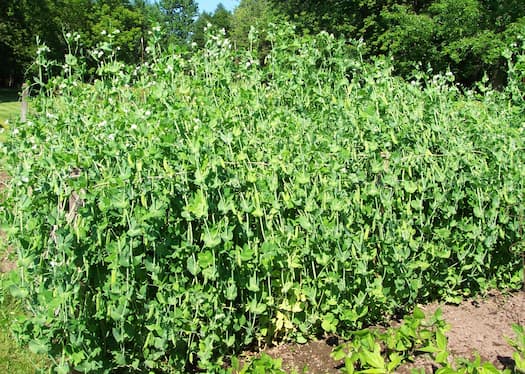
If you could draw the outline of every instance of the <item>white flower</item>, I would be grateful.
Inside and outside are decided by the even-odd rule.
[[[19,129],[18,128],[14,128],[12,132],[13,135],[15,135],[19,134]]]
[[[39,55],[46,52],[48,52],[51,50],[45,45],[42,46],[37,49],[37,55]]]
[[[138,128],[136,124],[132,124],[130,127],[131,130],[136,130]]]
[[[161,30],[161,27],[159,26],[155,26],[154,28],[153,26],[153,31],[158,32],[162,31]]]
[[[113,134],[109,134],[108,137],[108,138],[110,141],[114,141],[115,139],[115,134],[111,133]]]
[[[66,38],[69,38],[67,39],[71,38],[72,35],[69,31],[66,35]]]
[[[106,126],[107,122],[108,121],[104,120],[97,125],[98,127],[102,127]]]
[[[106,35],[107,34],[106,30],[102,30],[101,35]]]
[[[147,117],[151,115],[151,113],[148,109],[145,113],[145,117],[146,115]]]
[[[120,32],[120,30],[118,29],[116,29],[112,32],[115,34],[119,34]]]

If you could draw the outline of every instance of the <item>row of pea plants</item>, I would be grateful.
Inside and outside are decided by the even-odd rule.
[[[82,57],[67,54],[60,75],[45,79],[45,70],[52,65],[41,48],[36,63],[41,72],[37,81],[41,88],[28,122],[11,125],[9,138],[0,148],[10,175],[10,187],[3,192],[0,213],[4,229],[18,255],[19,272],[11,284],[12,294],[23,299],[29,313],[14,326],[17,336],[33,350],[54,358],[57,372],[164,371],[223,370],[232,354],[243,349],[280,340],[304,342],[319,333],[348,336],[349,332],[388,317],[418,302],[439,298],[452,302],[492,287],[518,288],[523,281],[521,257],[525,191],[523,118],[518,86],[499,93],[483,86],[477,91],[460,91],[450,75],[430,77],[416,73],[410,82],[394,76],[390,61],[362,62],[359,43],[349,44],[325,34],[299,38],[290,25],[268,30],[269,53],[259,55],[257,34],[251,33],[252,49],[237,52],[223,36],[213,36],[203,51],[163,53],[152,37],[147,62],[137,67],[125,66],[114,57],[109,41],[91,55],[100,61],[96,80],[85,84]]]

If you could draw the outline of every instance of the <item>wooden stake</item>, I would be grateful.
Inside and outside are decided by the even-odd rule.
[[[22,99],[21,108],[21,122],[25,122],[27,119],[28,107],[28,103],[29,87],[25,82],[22,86],[22,96],[21,101]]]

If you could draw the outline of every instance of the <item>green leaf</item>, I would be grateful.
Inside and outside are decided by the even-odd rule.
[[[27,289],[20,287],[16,285],[11,285],[9,288],[10,293],[13,297],[18,298],[25,298],[27,297],[29,293]]]
[[[228,287],[227,285],[225,296],[227,300],[231,300],[232,301],[236,299],[237,295],[237,289],[236,285],[232,282],[229,282]]]
[[[214,256],[212,252],[210,251],[205,251],[198,254],[198,266],[202,269],[206,268],[214,264]],[[193,275],[193,273],[191,270],[190,273],[191,271]]]
[[[55,367],[54,370],[57,374],[68,374],[72,371],[67,363],[61,363]]]
[[[330,355],[334,360],[338,361],[344,359],[348,354],[346,351],[347,344],[346,343],[338,346],[332,351]]]
[[[386,372],[384,357],[383,359],[382,355],[381,357],[379,344],[375,343],[373,351],[369,351],[365,349],[361,352],[363,358],[367,365],[368,365],[375,369],[379,369],[382,370],[377,372]]]
[[[265,312],[266,310],[266,305],[262,303],[256,302],[258,301],[254,298],[249,301],[247,305],[247,310],[255,314],[261,314]]]
[[[447,338],[441,329],[437,329],[436,334],[436,340],[437,348],[441,350],[446,350],[447,348],[448,343]]]
[[[421,352],[433,353],[440,352],[440,349],[439,349],[432,344],[433,343],[428,343],[428,345],[423,347],[418,348],[417,350]]]
[[[194,257],[189,257],[187,261],[187,265],[186,266],[188,271],[194,276],[195,276],[200,272],[200,268],[198,263],[195,259]]]
[[[414,309],[413,313],[413,317],[419,320],[423,320],[425,317],[424,311],[420,309],[420,308],[416,306]]]
[[[387,365],[387,371],[390,372],[391,372],[399,366],[403,361],[403,356],[402,356],[397,352],[392,352],[389,356],[389,361],[390,361]]]
[[[448,362],[448,357],[449,355],[447,351],[439,351],[436,355],[435,360],[436,362],[444,364]]]
[[[202,218],[208,215],[208,205],[207,200],[204,194],[203,190],[198,190],[187,207],[186,208],[188,212],[189,212],[198,219]]]
[[[260,290],[258,282],[257,275],[255,274],[249,278],[249,282],[247,286],[248,291],[257,292]]]
[[[525,373],[525,356],[521,355],[517,352],[514,352],[512,356],[515,362],[515,366],[517,370],[523,373]]]
[[[338,322],[339,322],[334,316],[332,313],[328,313],[323,319],[321,325],[324,331],[329,332],[335,333],[337,328]]]
[[[403,187],[407,193],[412,194],[417,191],[417,184],[411,181],[403,181],[402,183]]]
[[[213,248],[217,246],[221,243],[221,239],[220,235],[216,232],[207,231],[203,233],[202,238],[202,239],[204,243],[204,247],[209,248]]]
[[[47,342],[43,340],[33,339],[28,343],[28,347],[30,351],[36,354],[47,354],[49,351],[49,346]]]

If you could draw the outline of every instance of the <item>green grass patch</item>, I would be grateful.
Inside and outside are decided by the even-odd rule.
[[[8,120],[12,119],[19,115],[20,111],[20,103],[18,102],[2,102],[4,103],[0,103],[0,123],[2,124],[6,124]]]
[[[0,89],[0,126],[5,125],[7,120],[15,118],[20,114],[20,107],[19,96],[17,90],[11,89]]]
[[[24,374],[34,372],[49,365],[44,357],[32,353],[27,347],[23,347],[18,344],[11,332],[11,325],[17,317],[23,314],[23,312],[19,302],[15,300],[9,295],[6,287],[4,287],[3,280],[8,275],[1,275],[0,282],[0,372],[14,374]]]

